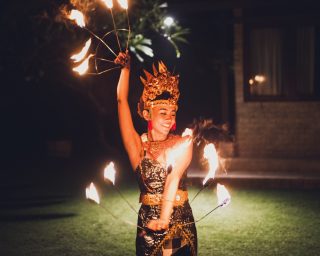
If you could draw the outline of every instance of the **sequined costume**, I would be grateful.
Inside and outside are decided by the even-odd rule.
[[[146,233],[142,232],[139,228],[137,229],[136,246],[136,255],[141,256],[157,256],[164,255],[164,250],[170,253],[165,255],[197,255],[197,234],[193,216],[188,200],[186,200],[182,206],[174,206],[170,220],[169,229],[165,231],[158,231],[156,232],[150,231]],[[136,175],[141,193],[142,194],[162,194],[163,192],[167,174],[167,170],[156,160],[144,157],[136,170]],[[161,205],[146,205],[142,204],[139,211],[138,222],[138,226],[142,227],[146,227],[148,222],[153,219],[159,219],[161,208],[160,210]],[[186,190],[186,186],[185,181],[186,175],[180,179],[178,190]],[[186,224],[191,222],[193,224]]]

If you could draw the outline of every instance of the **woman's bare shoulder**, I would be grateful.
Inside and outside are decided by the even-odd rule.
[[[175,135],[171,134],[170,137],[172,138],[170,138],[174,143],[174,145],[178,145],[190,140],[192,137],[189,135],[183,136],[179,135]]]

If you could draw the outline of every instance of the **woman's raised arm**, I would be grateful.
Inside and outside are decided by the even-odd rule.
[[[126,53],[119,53],[118,57],[115,59],[115,63],[122,65],[120,77],[118,82],[117,91],[118,112],[119,124],[122,138],[124,145],[129,157],[132,167],[135,169],[138,165],[140,161],[141,141],[139,136],[134,127],[128,101],[129,84],[130,70],[130,56]]]

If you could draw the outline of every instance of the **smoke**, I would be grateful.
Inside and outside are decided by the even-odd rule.
[[[66,27],[68,22],[69,23],[71,22],[70,21],[68,17],[72,9],[76,9],[81,12],[83,13],[86,18],[86,22],[89,22],[90,18],[90,13],[96,11],[97,7],[97,3],[96,1],[88,0],[70,0],[69,4],[64,4],[59,7],[59,12],[56,14],[55,19],[56,22],[60,22],[65,23]]]
[[[80,11],[84,13],[86,15],[87,13],[95,11],[97,6],[97,1],[87,0],[70,0],[70,4],[75,8]]]
[[[197,119],[194,119],[192,124],[190,125],[193,130],[193,137],[194,142],[196,145],[211,143],[217,144],[217,143],[222,141],[233,142],[234,140],[234,136],[230,133],[228,124],[224,124],[218,125],[214,124],[213,119],[208,119],[201,118]]]

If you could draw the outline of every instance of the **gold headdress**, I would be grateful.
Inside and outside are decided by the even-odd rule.
[[[179,80],[179,76],[171,75],[167,68],[162,61],[159,61],[158,66],[158,71],[155,67],[154,64],[152,65],[153,69],[153,75],[147,71],[143,70],[145,74],[146,79],[141,76],[139,76],[144,86],[144,89],[138,105],[138,112],[141,117],[143,116],[142,113],[144,109],[150,110],[149,109],[156,105],[162,104],[166,104],[176,106],[176,110],[178,108],[177,104],[179,97],[180,93],[178,87]],[[168,99],[164,99],[158,96],[162,95],[164,93],[168,93]]]

